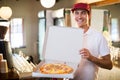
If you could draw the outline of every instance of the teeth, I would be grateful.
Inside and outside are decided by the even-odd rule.
[[[83,22],[83,20],[79,19],[81,20],[76,21],[79,23]]]

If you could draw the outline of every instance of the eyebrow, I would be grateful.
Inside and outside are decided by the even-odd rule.
[[[74,12],[78,11],[85,12],[89,14],[90,13],[86,10],[82,9],[76,9]]]

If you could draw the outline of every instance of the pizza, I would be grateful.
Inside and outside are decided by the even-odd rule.
[[[69,66],[65,64],[57,63],[46,63],[48,64],[43,64],[40,68],[40,72],[46,74],[68,74],[72,72],[73,72],[73,68],[72,68]]]

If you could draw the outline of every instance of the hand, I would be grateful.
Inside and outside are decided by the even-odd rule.
[[[111,59],[110,54],[103,56],[101,56],[101,58],[94,57],[93,54],[92,56],[88,49],[84,48],[79,51],[79,52],[82,57],[92,62],[100,67],[107,69],[110,69],[108,70],[112,69],[113,66],[112,63]]]
[[[90,60],[92,56],[88,49],[84,48],[79,51],[79,52],[82,57],[87,59]]]

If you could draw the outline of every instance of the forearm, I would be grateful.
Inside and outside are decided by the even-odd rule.
[[[97,65],[102,68],[109,69],[109,70],[112,69],[112,63],[110,59],[110,58],[105,59],[107,58],[97,58],[93,56],[91,56],[91,58],[89,60]],[[109,55],[108,55],[106,56],[111,56]]]

